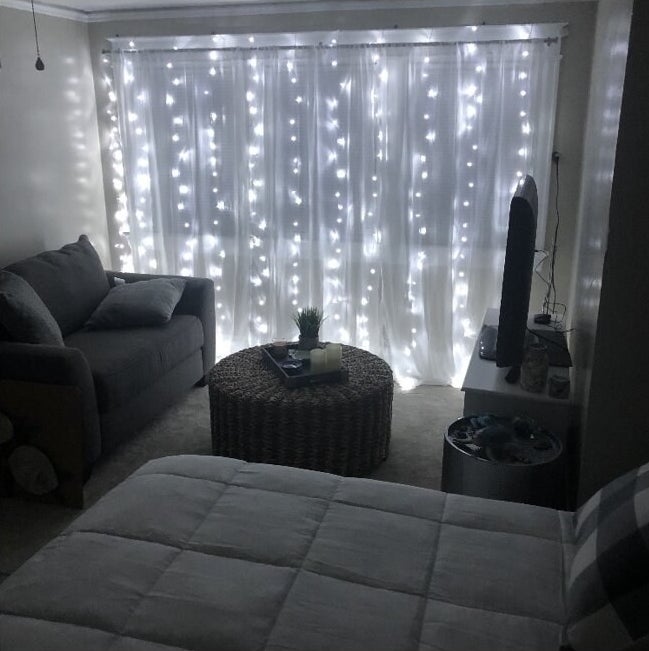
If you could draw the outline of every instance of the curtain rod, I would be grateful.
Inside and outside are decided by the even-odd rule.
[[[161,52],[182,50],[215,51],[241,50],[260,51],[268,49],[297,49],[369,47],[413,46],[454,45],[458,43],[496,43],[526,41],[537,41],[555,42],[567,35],[567,23],[481,25],[469,25],[449,27],[434,27],[355,30],[296,32],[282,32],[186,35],[166,36],[137,36],[108,38],[104,50],[155,51]]]
[[[549,45],[559,42],[559,37],[547,37],[543,38],[507,39],[472,41],[445,41],[398,43],[337,44],[333,45],[322,43],[310,45],[247,46],[220,47],[216,46],[211,47],[187,48],[123,48],[103,49],[101,53],[105,55],[117,53],[132,53],[149,52],[153,53],[204,52],[266,51],[277,50],[308,50],[321,49],[325,50],[382,48],[403,47],[428,47],[458,45],[467,45],[471,43],[476,45],[489,44],[520,43],[527,43],[542,42]]]

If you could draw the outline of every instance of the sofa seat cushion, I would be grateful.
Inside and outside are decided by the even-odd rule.
[[[81,234],[77,242],[65,245],[59,250],[47,251],[8,266],[6,270],[20,276],[30,284],[50,311],[65,336],[81,328],[92,313],[109,291],[109,283],[98,254],[86,236]]]
[[[123,649],[308,651],[330,649],[341,651],[559,651],[566,608],[563,599],[564,555],[572,546],[572,515],[539,507],[451,495],[415,487],[208,456],[181,456],[152,460],[105,497],[0,586],[0,633],[4,625],[8,642],[21,634],[24,648],[40,648],[57,639],[65,640],[69,651],[89,647]],[[20,628],[21,620],[31,623],[29,633]],[[16,651],[20,645],[8,643],[5,651]]]
[[[203,329],[199,318],[189,315],[174,315],[166,325],[152,327],[125,328],[117,330],[82,330],[65,337],[66,346],[80,349],[88,361],[94,380],[99,412],[104,413],[126,403],[179,363],[203,346]]]

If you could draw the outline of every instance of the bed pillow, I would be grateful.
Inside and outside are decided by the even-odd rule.
[[[569,623],[568,636],[575,651],[616,651],[624,649],[638,641],[649,643],[649,521],[649,463],[613,481],[595,494],[575,513],[575,554],[569,577],[568,592]]]
[[[110,329],[139,326],[155,326],[167,323],[183,293],[185,281],[181,279],[171,278],[158,278],[130,283],[119,284],[112,288],[91,316],[86,325],[89,329]]]
[[[60,328],[51,313],[30,284],[19,276],[5,270],[0,270],[0,328],[11,340],[23,343],[45,344],[63,346],[63,340]]]

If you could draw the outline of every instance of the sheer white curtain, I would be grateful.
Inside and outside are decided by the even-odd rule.
[[[321,305],[327,317],[320,338],[359,345],[387,359],[401,384],[447,383],[462,375],[485,308],[498,304],[506,235],[509,200],[520,175],[534,174],[541,196],[539,232],[543,233],[560,49],[558,39],[479,40],[479,28],[473,28],[470,42],[440,43],[341,43],[333,36],[325,44],[260,46],[252,36],[222,46],[211,41],[209,47],[160,47],[160,42],[115,43],[112,60],[121,148],[114,153],[123,169],[126,210],[120,212],[124,269],[212,277],[216,286],[217,340],[220,354],[275,338],[295,338],[291,316],[300,306]]]

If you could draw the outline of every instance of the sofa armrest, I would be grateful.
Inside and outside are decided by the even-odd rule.
[[[81,402],[81,421],[84,434],[84,460],[89,467],[101,454],[101,438],[94,383],[88,363],[81,351],[76,348],[12,342],[0,342],[0,380],[45,385],[53,385],[76,388]]]
[[[61,487],[61,496],[66,504],[81,506],[83,499],[82,487],[84,479],[101,452],[101,438],[94,383],[87,361],[79,349],[65,347],[0,341],[0,410],[12,421],[17,435],[22,441],[37,447],[47,455],[57,471]]]
[[[106,271],[110,285],[114,286],[114,276],[122,278],[127,282],[133,282],[158,278],[179,278],[187,282],[182,296],[174,311],[175,314],[187,314],[195,316],[201,321],[204,334],[203,357],[203,368],[204,376],[207,376],[214,364],[215,358],[215,293],[213,280],[206,278],[156,274],[145,274],[126,272]]]
[[[77,385],[86,389],[91,389],[94,398],[94,386],[88,363],[79,349],[59,346],[11,342],[0,342],[0,379],[4,379],[62,385]]]

